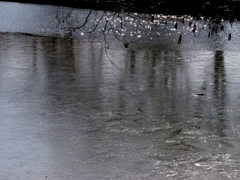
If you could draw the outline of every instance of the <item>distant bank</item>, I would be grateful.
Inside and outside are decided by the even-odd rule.
[[[2,0],[6,2],[11,2],[28,3],[38,4],[47,5],[51,5],[64,6],[80,8],[87,9],[99,9],[104,10],[106,9],[111,10],[115,10],[118,4],[116,0],[108,0],[110,1],[104,0],[99,0],[101,1],[95,0],[63,0],[59,1],[53,0]]]
[[[183,15],[200,16],[204,16],[208,18],[229,19],[236,19],[240,20],[240,0],[226,0],[216,1],[218,5],[214,5],[215,0],[213,0],[204,4],[200,1],[184,0],[178,1],[180,0],[170,0],[166,1],[156,0],[147,0],[149,1],[141,0],[64,0],[60,1],[50,0],[6,0],[4,1],[11,2],[29,3],[50,5],[65,6],[79,8],[84,9],[107,10],[121,12],[125,11],[134,12],[154,14],[177,15]]]

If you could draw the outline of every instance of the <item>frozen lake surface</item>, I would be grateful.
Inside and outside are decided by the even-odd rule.
[[[28,20],[5,9],[17,6],[24,14],[29,6],[41,15],[40,11],[47,10],[50,14],[40,26],[45,28],[44,36],[57,36],[54,14],[57,7],[51,6],[27,5],[15,3],[6,3],[0,2],[6,13],[0,13],[1,18],[10,19],[9,26],[1,26],[1,32],[14,32],[14,33],[0,33],[0,175],[0,179],[9,180],[36,180],[43,179],[64,180],[68,179],[81,180],[103,179],[132,180],[140,179],[163,180],[203,180],[235,180],[240,179],[240,118],[240,52],[236,50],[238,46],[236,39],[227,43],[225,38],[218,37],[212,42],[208,39],[204,41],[195,38],[195,48],[185,41],[179,48],[173,48],[174,37],[170,38],[170,48],[152,48],[145,40],[137,42],[128,48],[123,48],[122,41],[110,42],[109,48],[105,47],[106,43],[102,43],[98,41],[89,41],[83,38],[63,39],[56,37],[38,37],[22,35],[15,32],[39,34],[43,30],[37,28],[37,21],[30,16]],[[14,26],[12,20],[17,18],[23,19],[17,22],[22,26]],[[214,46],[196,51],[197,47],[206,47],[207,42]],[[43,23],[53,18],[49,27]],[[232,35],[237,34],[237,30],[233,26]],[[32,27],[27,26],[32,21]],[[188,36],[190,40],[194,37]]]

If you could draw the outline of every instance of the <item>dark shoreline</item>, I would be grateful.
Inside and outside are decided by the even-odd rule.
[[[109,3],[98,3],[97,1],[93,0],[88,1],[86,0],[75,0],[61,1],[57,1],[51,0],[53,1],[43,0],[21,0],[23,1],[15,0],[2,0],[5,2],[11,2],[26,3],[37,4],[44,5],[48,5],[63,6],[77,8],[84,9],[88,9],[105,10],[109,10],[114,11],[116,10],[116,6],[112,3],[108,2]]]
[[[63,6],[83,9],[106,10],[120,12],[132,12],[152,14],[176,15],[178,16],[185,15],[189,15],[194,17],[198,17],[203,16],[212,20],[217,19],[227,19],[225,20],[233,19],[240,20],[240,2],[232,2],[224,1],[224,3],[218,4],[209,4],[211,3],[202,4],[194,2],[195,3],[187,3],[183,1],[177,1],[172,0],[159,4],[153,3],[153,1],[149,1],[148,3],[141,1],[127,1],[123,3],[119,3],[113,0],[103,0],[100,2],[96,0],[78,0],[58,1],[36,0],[25,0],[21,1],[13,0],[5,0],[5,2],[11,2],[28,3],[46,5],[50,5]],[[188,0],[184,0],[189,2]],[[121,7],[124,6],[124,8]]]

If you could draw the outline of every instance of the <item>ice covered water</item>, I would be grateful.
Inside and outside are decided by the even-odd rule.
[[[73,179],[145,179],[195,179],[212,179],[239,179],[240,158],[239,151],[240,142],[239,131],[240,93],[239,78],[239,63],[240,53],[236,51],[183,50],[167,48],[137,48],[141,45],[124,48],[117,46],[104,47],[104,43],[79,39],[64,39],[53,37],[36,37],[17,34],[0,34],[0,161],[0,179],[52,179],[56,180]]]

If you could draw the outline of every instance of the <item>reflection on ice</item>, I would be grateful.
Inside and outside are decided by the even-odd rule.
[[[239,109],[239,53],[235,52],[209,51],[174,51],[166,50],[156,51],[147,49],[140,51],[125,49],[120,50],[102,49],[99,43],[91,43],[74,39],[65,40],[56,38],[27,37],[20,35],[1,35],[0,47],[0,91],[1,147],[1,179],[40,179],[46,177],[54,179],[179,179],[239,179],[239,172],[240,158],[238,150],[240,145],[239,139],[240,125],[238,121]]]

